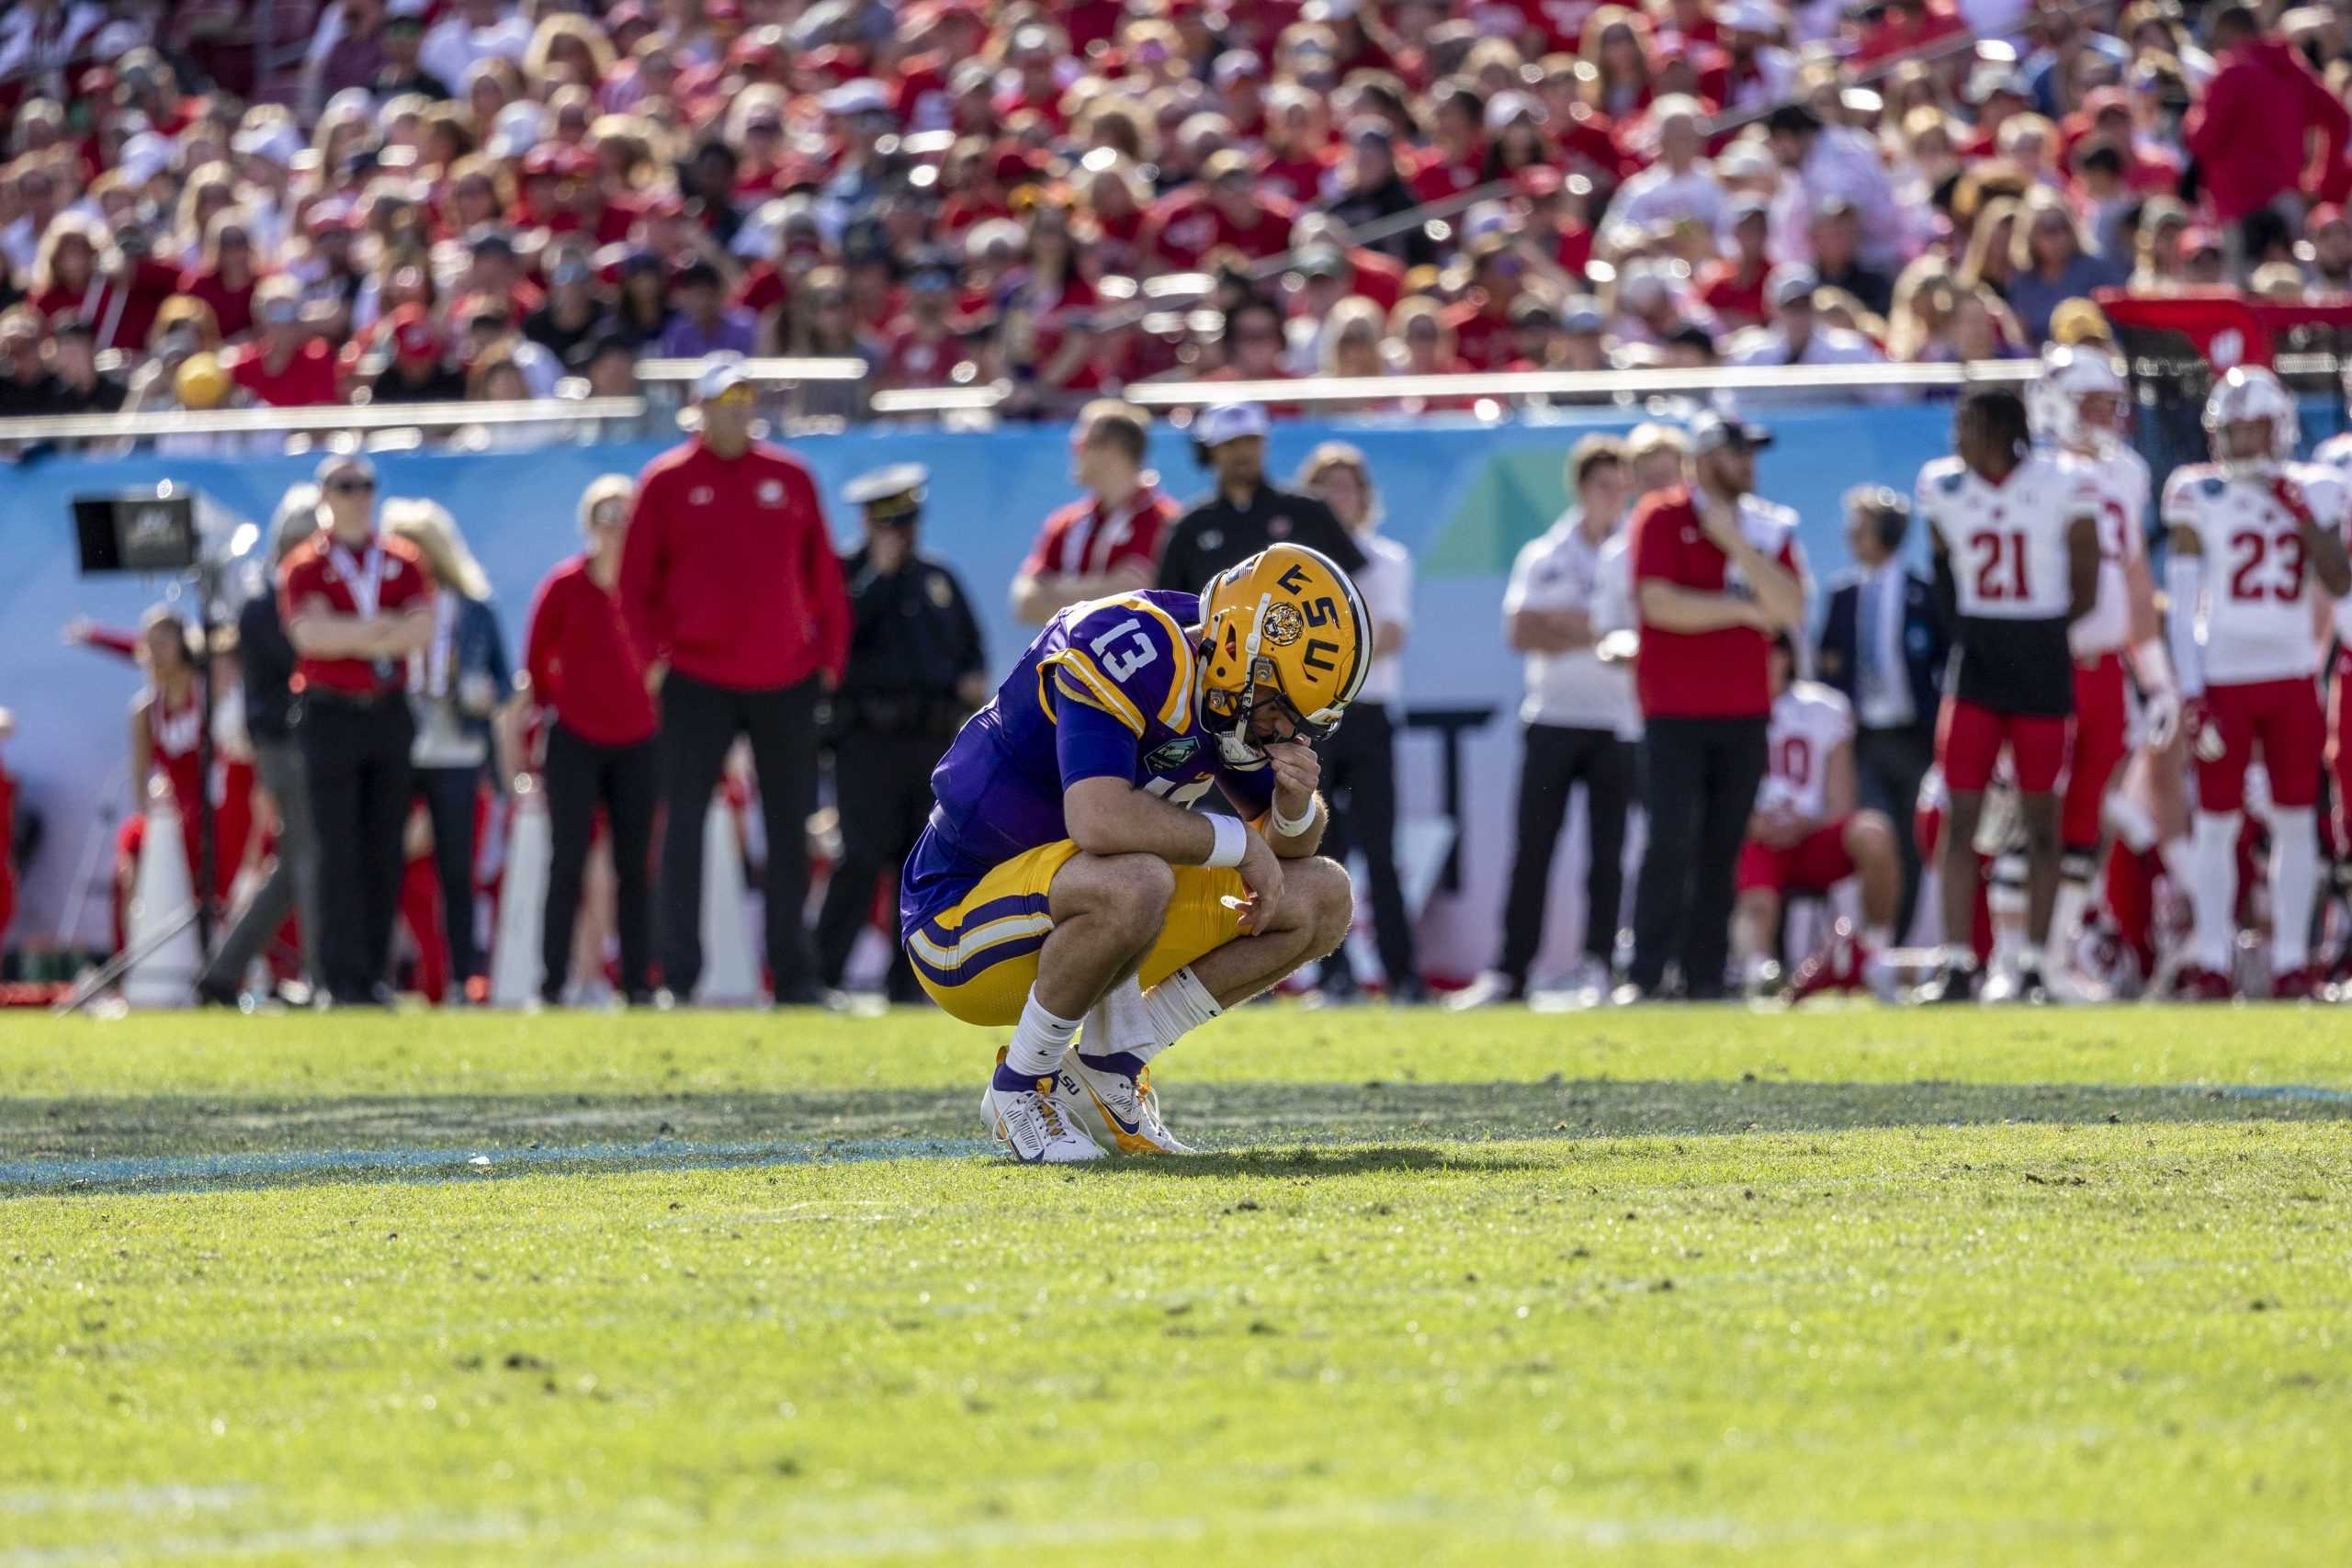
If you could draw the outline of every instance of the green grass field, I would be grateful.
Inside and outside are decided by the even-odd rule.
[[[2352,1025],[2329,1010],[1406,1014],[1272,1007],[1219,1021],[1162,1063],[1170,1123],[1215,1153],[1069,1172],[1013,1168],[982,1152],[976,1102],[991,1041],[928,1013],[864,1021],[743,1015],[0,1021],[0,1568],[91,1563],[1205,1562],[2344,1563],[2352,1545]]]

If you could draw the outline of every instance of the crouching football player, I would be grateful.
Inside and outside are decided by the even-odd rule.
[[[1015,1028],[983,1096],[990,1134],[1022,1161],[1082,1162],[1118,1153],[1187,1153],[1161,1121],[1148,1065],[1184,1033],[1337,947],[1350,927],[1353,896],[1344,869],[1316,853],[1326,823],[1312,742],[1329,733],[1363,682],[1372,648],[1371,628],[1354,586],[1335,564],[1314,550],[1280,543],[1217,576],[1201,595],[1152,591],[1069,605],[1050,620],[985,708],[967,723],[932,778],[937,803],[901,879],[902,937],[923,989],[950,1014],[972,1025]],[[1189,810],[1213,786],[1221,788],[1241,818]]]
[[[1735,953],[1751,990],[1761,990],[1773,977],[1781,904],[1785,895],[1826,896],[1849,876],[1860,881],[1862,927],[1859,939],[1847,919],[1838,919],[1829,943],[1803,964],[1790,993],[1792,1001],[1833,990],[1872,989],[1888,994],[1882,956],[1892,945],[1902,865],[1892,823],[1879,811],[1858,808],[1851,706],[1840,693],[1815,682],[1792,681],[1793,654],[1785,633],[1772,647],[1769,669],[1774,700],[1768,732],[1767,771],[1736,870]]]

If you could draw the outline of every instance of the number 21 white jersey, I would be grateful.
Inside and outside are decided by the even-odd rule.
[[[2200,543],[2203,562],[2201,604],[2197,608],[2197,629],[2210,682],[2234,684],[2306,677],[2316,671],[2321,655],[2309,597],[2316,589],[2297,519],[2275,491],[2280,486],[2293,486],[2324,527],[2343,532],[2347,494],[2336,474],[2311,464],[2285,464],[2277,479],[2240,479],[2210,463],[2177,468],[2165,485],[2162,512],[2167,527],[2192,530]]]
[[[2070,647],[2076,657],[2086,658],[2122,650],[2131,640],[2126,562],[2144,554],[2146,519],[2153,494],[2152,476],[2147,462],[2129,447],[2112,443],[2099,454],[2064,453],[2061,460],[2083,477],[2097,500],[2097,525],[2101,557],[2097,597],[2092,611],[2069,627]]]
[[[2045,453],[2030,454],[1997,486],[1980,477],[1956,456],[1926,464],[1918,478],[1916,510],[1943,541],[1956,581],[1958,611],[1962,617],[2015,621],[2064,619],[2072,604],[2069,534],[2073,519],[2100,512],[2098,496],[2086,475]]]

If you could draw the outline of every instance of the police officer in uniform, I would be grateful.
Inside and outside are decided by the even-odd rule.
[[[1352,534],[1319,498],[1277,488],[1267,480],[1264,467],[1270,420],[1261,404],[1220,404],[1205,410],[1192,426],[1196,451],[1216,479],[1216,489],[1177,521],[1161,555],[1157,583],[1159,588],[1199,594],[1220,572],[1275,543],[1292,543],[1317,550],[1351,575],[1363,570],[1367,558]]]
[[[838,987],[852,948],[873,910],[877,880],[890,890],[889,931],[896,933],[895,898],[900,863],[921,832],[933,804],[929,777],[966,717],[987,700],[989,685],[979,630],[961,585],[945,567],[917,553],[914,541],[928,476],[922,465],[899,464],[860,476],[844,487],[842,497],[863,513],[866,543],[842,563],[854,613],[851,644],[844,680],[831,700],[828,728],[842,846],[815,932],[820,976],[826,987]],[[922,995],[896,942],[887,993],[892,1001],[917,1001]]]

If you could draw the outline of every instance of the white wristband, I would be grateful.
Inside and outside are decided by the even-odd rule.
[[[1238,866],[1244,859],[1248,845],[1248,829],[1239,819],[1227,816],[1212,814],[1207,817],[1215,835],[1214,847],[1203,864],[1211,868],[1229,868]]]
[[[1295,819],[1288,818],[1282,813],[1277,797],[1271,808],[1271,820],[1277,832],[1284,838],[1296,838],[1306,832],[1317,819],[1315,797],[1310,795],[1305,816]]]

